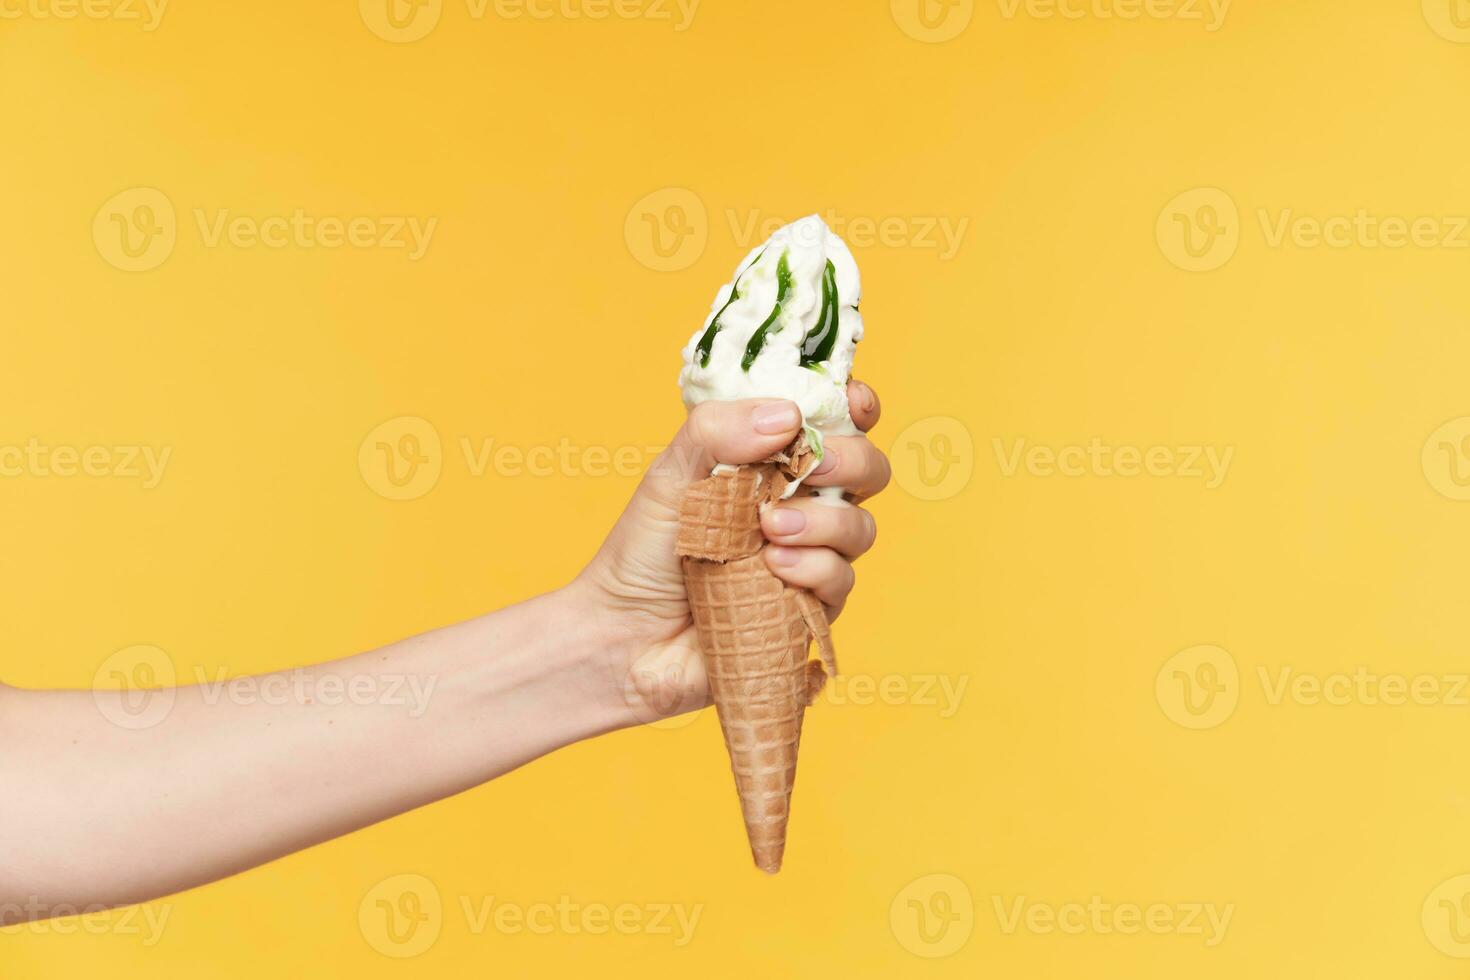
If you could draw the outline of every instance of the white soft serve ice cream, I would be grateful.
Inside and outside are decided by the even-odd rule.
[[[811,444],[820,459],[823,435],[857,435],[845,394],[857,343],[863,336],[860,274],[848,246],[814,214],[778,230],[740,264],[733,280],[720,289],[705,325],[696,331],[683,351],[684,365],[679,382],[688,407],[707,401],[771,397],[791,399],[800,407]]]

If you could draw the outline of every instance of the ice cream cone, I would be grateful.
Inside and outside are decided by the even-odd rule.
[[[788,586],[769,571],[759,553],[765,542],[759,528],[760,505],[778,498],[793,478],[814,463],[801,439],[786,452],[764,463],[721,472],[692,486],[683,500],[678,541],[687,590],[712,697],[719,716],[755,863],[762,870],[773,874],[781,868],[804,711],[836,668],[825,609],[809,591]],[[807,651],[816,638],[823,660],[808,662]]]

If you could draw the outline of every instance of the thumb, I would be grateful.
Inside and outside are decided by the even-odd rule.
[[[798,407],[793,401],[776,399],[753,399],[740,401],[709,401],[695,406],[674,440],[655,463],[649,475],[661,492],[680,494],[691,484],[707,477],[717,463],[734,465],[761,461],[789,445],[801,429],[802,417]]]

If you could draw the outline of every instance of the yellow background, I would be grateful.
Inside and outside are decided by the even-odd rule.
[[[171,917],[154,947],[120,926],[72,936],[56,924],[0,934],[0,977],[318,977],[772,975],[1017,977],[1462,976],[1449,915],[1466,890],[1470,789],[1456,765],[1470,711],[1463,703],[1329,705],[1267,696],[1280,671],[1449,676],[1464,672],[1466,508],[1457,496],[1465,426],[1427,445],[1441,424],[1469,415],[1466,248],[1307,247],[1267,235],[1281,215],[1453,218],[1467,213],[1463,111],[1470,55],[1441,0],[1239,0],[1218,30],[1178,17],[1054,17],[993,2],[954,5],[933,44],[903,2],[703,0],[687,30],[651,17],[510,19],[447,0],[422,40],[384,40],[354,3],[171,4],[153,32],[132,21],[39,18],[30,0],[19,18],[0,20],[1,444],[171,446],[163,481],[28,475],[0,479],[0,675],[13,685],[86,687],[109,654],[140,643],[164,649],[180,672],[259,672],[351,653],[560,585],[589,557],[635,483],[630,477],[469,473],[458,441],[637,448],[663,443],[678,424],[677,353],[746,248],[745,223],[829,210],[847,221],[897,219],[890,241],[857,248],[866,286],[860,373],[880,390],[900,484],[873,504],[883,530],[837,633],[841,663],[856,678],[896,677],[883,704],[830,698],[808,717],[786,871],[770,880],[750,868],[715,719],[628,732],[561,752],[480,790],[165,903]],[[207,246],[193,215],[291,215],[437,217],[430,251]],[[661,935],[473,933],[460,904],[507,901],[703,905],[692,943]],[[1234,910],[1223,937],[1005,931],[998,913],[1026,903],[1211,903]],[[1003,457],[1017,442],[1060,449],[1096,439],[1111,446],[1233,447],[1227,477],[1006,474]],[[439,483],[416,500],[387,501],[357,461],[366,434],[400,415],[427,421],[443,440]],[[424,875],[443,901],[437,940],[414,958],[383,956],[357,925],[364,896],[397,875]],[[177,212],[175,250],[151,271],[120,272],[93,220],[113,196],[140,186],[163,192]],[[1207,645],[1235,663],[1234,708],[1210,728],[1186,728],[1165,661]],[[1234,205],[1236,252],[1210,271],[1184,271],[1170,201],[1204,187]],[[657,226],[696,234],[668,272],[638,233]],[[969,225],[952,257],[916,242],[926,218]],[[939,676],[968,686],[952,715],[919,690]],[[921,936],[911,900],[955,918]],[[1186,197],[1184,223],[1211,219]]]

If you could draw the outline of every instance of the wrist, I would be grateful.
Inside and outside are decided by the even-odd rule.
[[[640,644],[631,617],[617,609],[598,585],[581,575],[563,587],[532,602],[544,603],[545,630],[556,638],[557,653],[551,671],[554,682],[565,687],[567,693],[573,697],[577,714],[585,720],[585,733],[578,737],[588,738],[638,724],[628,684],[630,665],[636,661]]]
[[[627,725],[626,707],[613,695],[608,677],[609,644],[596,609],[579,588],[567,586],[463,623],[404,641],[404,656],[418,662],[416,666],[438,682],[429,718],[467,738],[467,745],[496,745],[496,755],[516,759],[514,765]],[[478,781],[500,774],[496,770],[478,774]]]

